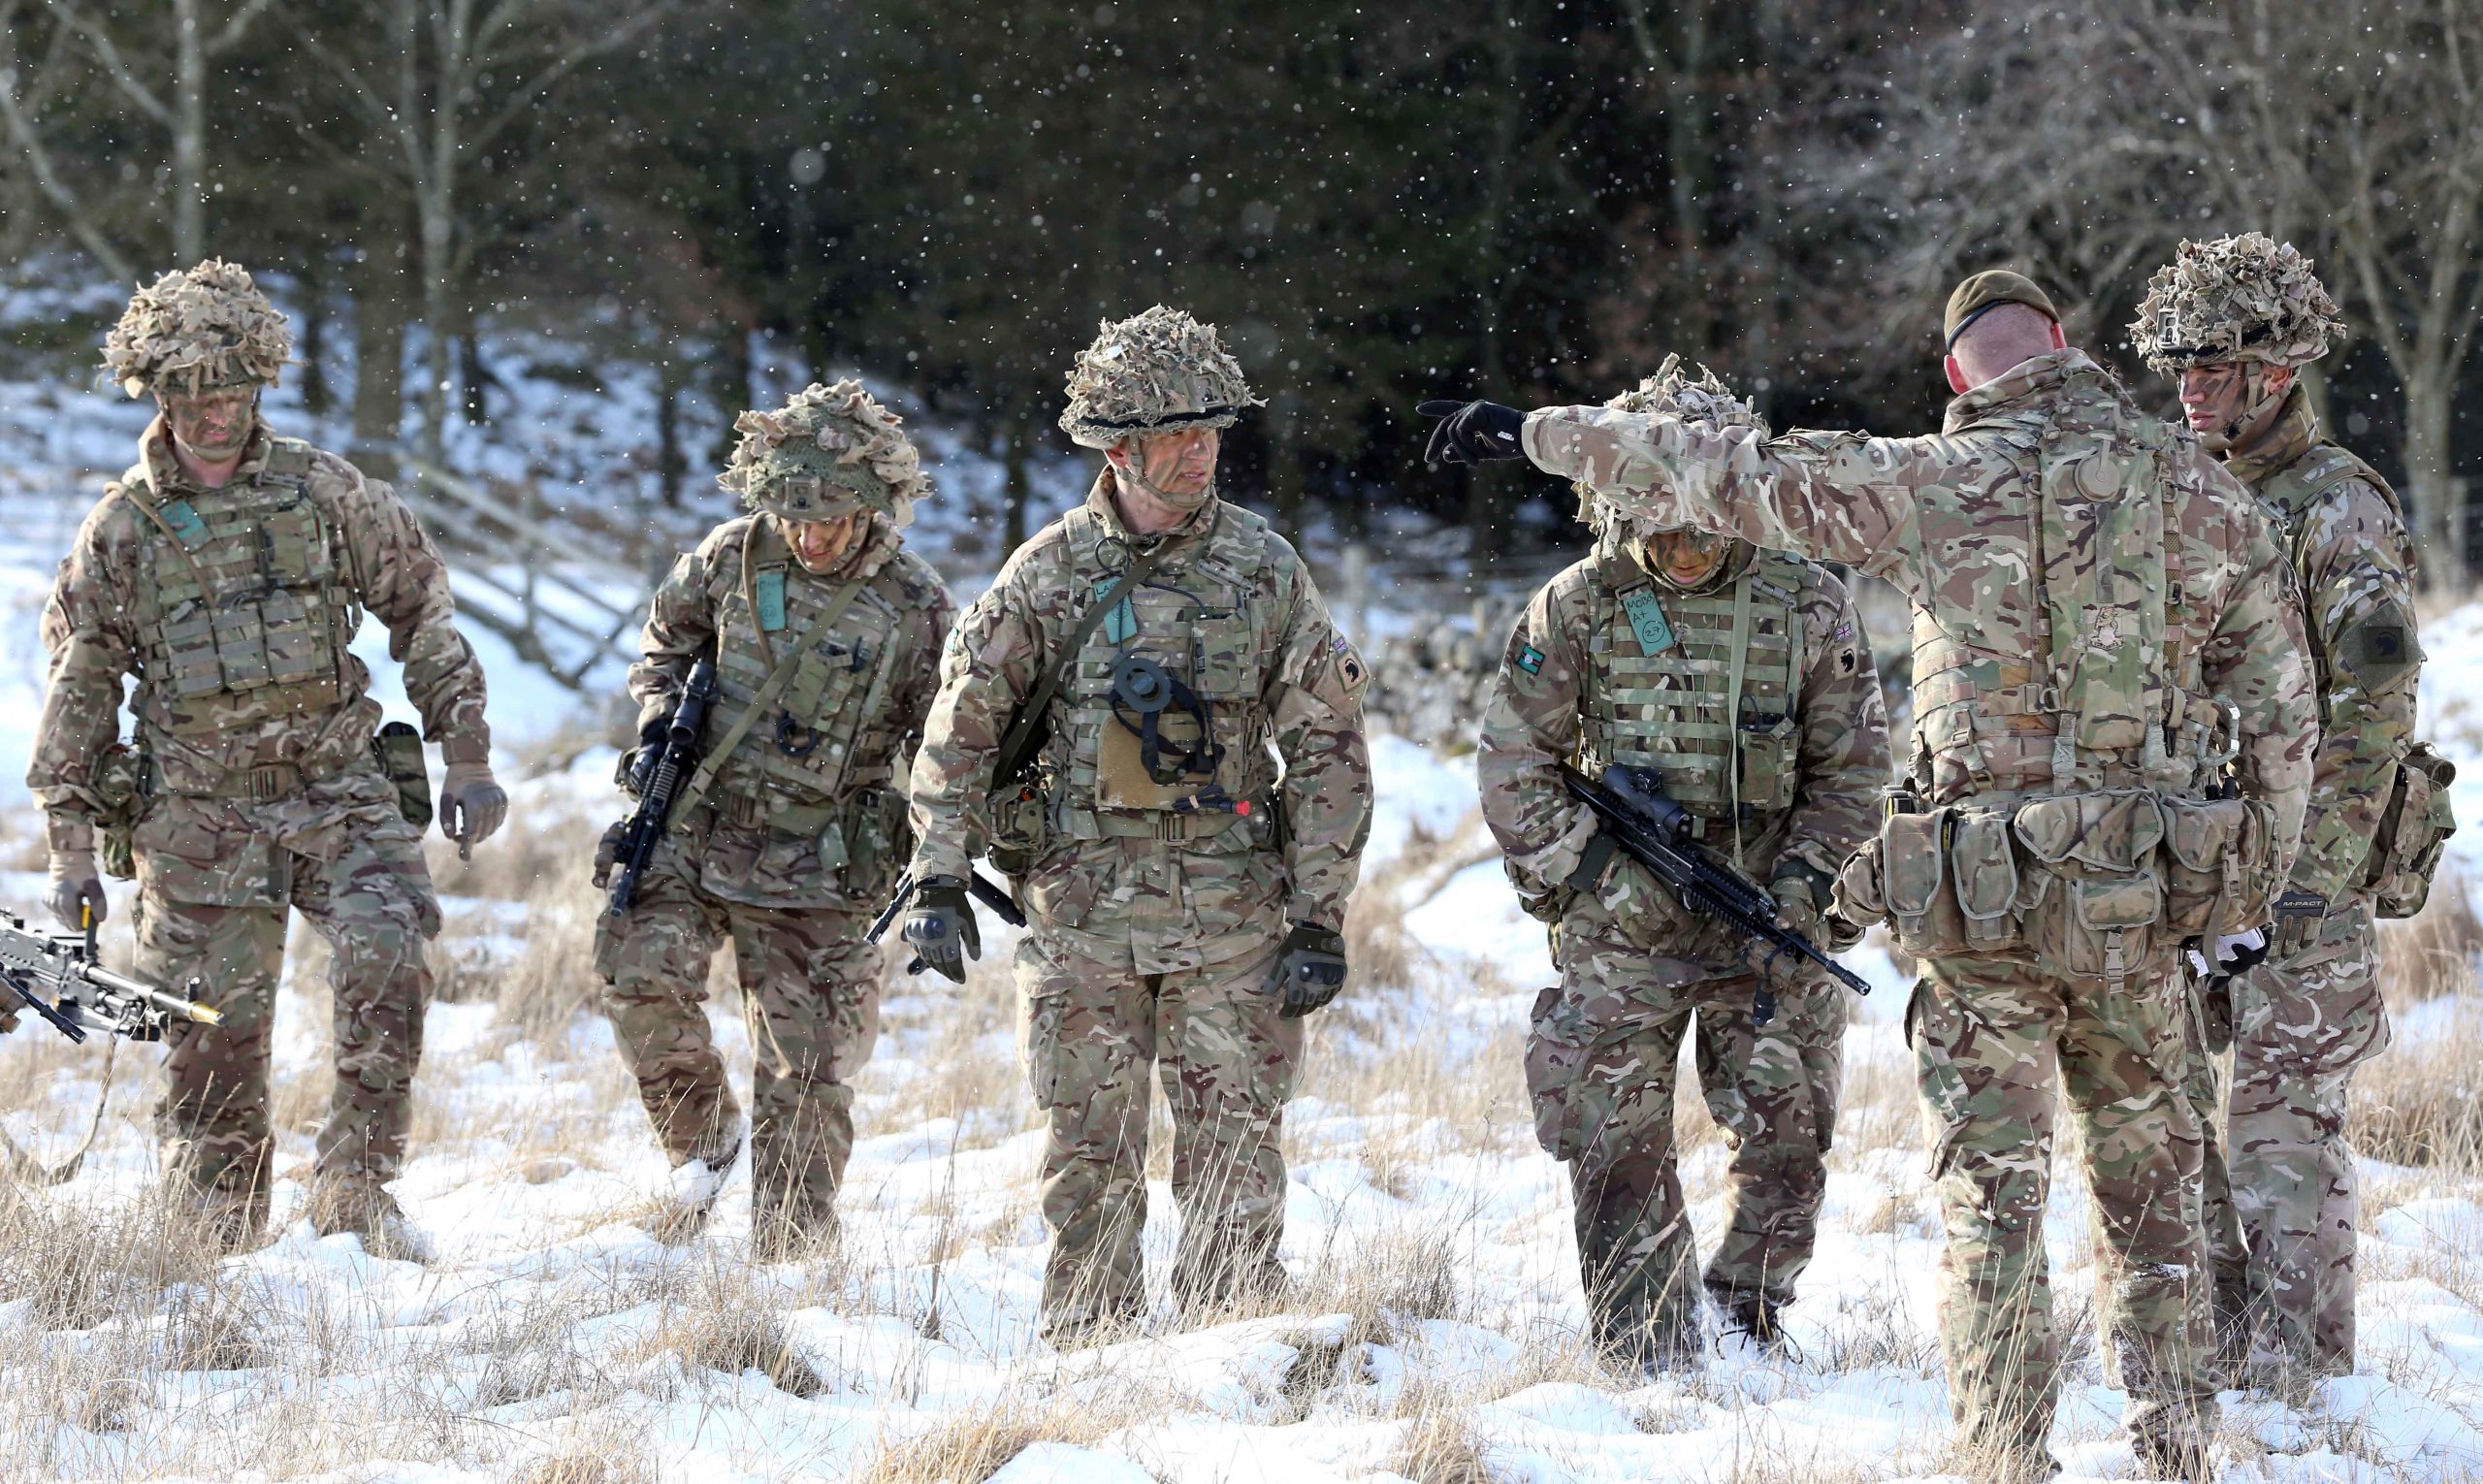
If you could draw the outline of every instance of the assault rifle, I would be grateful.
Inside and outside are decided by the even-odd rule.
[[[147,1042],[159,1041],[175,1020],[216,1026],[223,1021],[219,1011],[102,967],[89,934],[34,931],[16,917],[0,913],[0,977],[14,996],[73,1042],[83,1043],[93,1031]],[[186,987],[194,991],[201,982],[195,980]]]
[[[1747,938],[1769,945],[1768,964],[1786,952],[1812,962],[1857,994],[1868,994],[1868,984],[1798,934],[1779,924],[1776,901],[1764,890],[1712,857],[1691,838],[1692,816],[1663,793],[1660,776],[1652,769],[1609,765],[1598,782],[1564,763],[1559,768],[1567,791],[1594,812],[1616,847],[1643,866],[1674,892],[1686,909],[1723,919]],[[1763,1025],[1773,1018],[1776,998],[1763,980],[1754,1001],[1753,1022]]]
[[[614,869],[609,893],[609,909],[615,913],[627,913],[632,905],[640,878],[664,831],[675,800],[698,761],[698,739],[717,694],[718,676],[714,663],[701,659],[693,666],[667,725],[661,750],[650,763],[641,758],[638,806],[627,823],[614,855]]]
[[[969,892],[1011,926],[1023,928],[1028,919],[1007,889],[992,882],[978,871],[969,869],[966,880]],[[910,871],[900,877],[888,901],[866,930],[865,942],[877,944],[916,891],[916,879]],[[919,972],[923,966],[919,957],[907,969],[908,974]]]

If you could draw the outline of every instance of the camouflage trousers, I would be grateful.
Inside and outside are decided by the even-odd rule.
[[[327,1116],[315,1138],[317,1179],[376,1184],[395,1178],[403,1158],[431,981],[425,943],[440,929],[439,912],[415,831],[391,807],[361,812],[320,839],[334,858],[293,850],[246,826],[220,803],[171,797],[155,805],[138,836],[137,972],[175,990],[198,979],[198,996],[224,1013],[220,1027],[177,1022],[167,1034],[166,1085],[153,1118],[174,1176],[255,1228],[267,1215],[272,1147],[269,1083],[275,992],[282,968],[289,910],[299,912],[329,947],[335,1073]]]
[[[2060,1371],[2044,1238],[2060,1082],[2076,1114],[2095,1214],[2098,1326],[2107,1380],[2127,1392],[2125,1425],[2142,1445],[2181,1449],[2206,1436],[2215,1418],[2209,1295],[2199,1225],[2200,1129],[2182,1091],[2187,997],[2170,952],[2152,955],[2119,994],[2002,960],[1959,958],[1930,960],[1908,1008],[1906,1026],[1925,1108],[1932,1175],[1943,1209],[1946,1236],[1941,1331],[1959,1445],[1971,1452],[2018,1461],[2044,1457],[2057,1403]]]
[[[1042,1168],[1041,1208],[1052,1237],[1043,1283],[1043,1333],[1063,1339],[1103,1322],[1135,1320],[1145,1309],[1141,1235],[1145,1222],[1150,1072],[1159,1069],[1173,1124],[1171,1187],[1182,1218],[1171,1282],[1176,1300],[1188,1309],[1283,1290],[1278,1255],[1287,1178],[1280,1145],[1284,1106],[1298,1080],[1305,1023],[1279,1017],[1280,999],[1267,991],[1278,941],[1272,935],[1244,955],[1154,974],[1090,957],[1081,948],[1098,924],[1073,938],[1038,927],[1021,937],[1015,964],[1024,1009],[1024,1059],[1035,1102],[1050,1118]]]
[[[2356,1225],[2360,1216],[2353,1155],[2345,1135],[2346,1102],[2353,1070],[2389,1045],[2390,1032],[2378,986],[2376,933],[2367,905],[2331,915],[2319,941],[2295,956],[2261,964],[2231,981],[2207,1001],[2192,1040],[2189,1097],[2203,1124],[2222,1123],[2221,1138],[2210,1143],[2204,1179],[2204,1217],[2216,1277],[2215,1305],[2227,1361],[2256,1371],[2273,1368],[2313,1375],[2350,1374],[2354,1365]],[[2214,1057],[2228,1036],[2233,1055],[2229,1093],[2220,1083]]]
[[[763,1236],[816,1239],[835,1232],[834,1202],[854,1144],[851,1079],[869,1058],[879,1028],[883,950],[862,940],[869,915],[841,907],[765,908],[727,901],[686,880],[668,852],[645,873],[630,912],[617,919],[607,914],[598,926],[597,967],[608,977],[602,999],[623,1062],[632,1076],[660,1145],[673,1164],[727,1158],[740,1113],[704,1009],[711,959],[720,942],[731,944],[755,1061],[750,1115],[755,1228]]]
[[[1725,1229],[1704,1274],[1705,1287],[1721,1307],[1754,1296],[1786,1305],[1813,1253],[1840,1086],[1845,1007],[1835,986],[1821,980],[1780,996],[1778,1013],[1763,1030],[1750,1021],[1757,982],[1746,974],[1669,984],[1633,947],[1564,930],[1563,982],[1538,997],[1527,1052],[1527,1077],[1540,1143],[1569,1168],[1582,1282],[1597,1345],[1615,1355],[1654,1358],[1696,1344],[1695,1249],[1678,1174],[1673,1124],[1678,1053],[1695,1013],[1697,1068],[1707,1109],[1731,1146]]]

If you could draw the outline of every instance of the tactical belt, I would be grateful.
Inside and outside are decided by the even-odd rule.
[[[1212,840],[1234,831],[1246,829],[1246,817],[1236,814],[1180,812],[1169,810],[1120,811],[1094,810],[1088,812],[1100,836],[1115,838],[1146,838],[1177,842]]]
[[[169,783],[160,764],[149,758],[147,767],[147,790],[150,794],[267,802],[292,795],[311,784],[323,781],[343,772],[355,760],[349,756],[325,768],[310,769],[288,763],[260,764],[228,770],[211,786],[176,788]]]

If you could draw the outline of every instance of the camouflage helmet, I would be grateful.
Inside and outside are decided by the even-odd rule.
[[[210,258],[191,269],[167,272],[150,286],[141,287],[107,337],[104,359],[109,373],[133,399],[150,390],[197,393],[225,388],[275,385],[293,347],[287,322],[241,266]]]
[[[1080,354],[1067,381],[1069,403],[1058,423],[1080,446],[1106,450],[1133,435],[1195,428],[1231,427],[1244,408],[1264,404],[1252,396],[1238,362],[1223,347],[1213,326],[1203,324],[1187,313],[1158,305],[1122,322],[1103,322],[1094,342]]]
[[[900,430],[901,418],[871,397],[858,380],[850,378],[827,385],[813,383],[775,412],[743,411],[733,423],[740,439],[717,482],[741,497],[745,507],[793,522],[829,521],[864,508],[887,514],[900,529],[911,523],[913,503],[930,492],[916,447]]]
[[[2263,234],[2251,233],[2209,242],[2182,242],[2174,262],[2156,272],[2130,330],[2134,343],[2153,371],[2172,377],[2193,364],[2250,361],[2294,368],[2327,354],[2330,338],[2344,330],[2338,307],[2317,278],[2308,260],[2290,243],[2277,243]]]
[[[1617,410],[1663,415],[1713,430],[1743,428],[1755,430],[1761,440],[1772,436],[1768,423],[1703,365],[1694,378],[1684,369],[1681,356],[1668,355],[1655,375],[1609,400],[1604,405]],[[1581,481],[1573,485],[1580,498],[1579,515],[1603,541],[1636,542],[1669,528],[1627,511]]]

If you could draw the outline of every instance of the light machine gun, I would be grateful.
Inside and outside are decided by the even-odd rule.
[[[0,976],[16,998],[72,1041],[81,1043],[94,1031],[143,1042],[159,1041],[175,1021],[219,1026],[222,1020],[219,1011],[102,967],[90,934],[36,932],[15,916],[0,914]]]
[[[1027,919],[1007,889],[992,882],[978,871],[969,870],[967,884],[970,893],[1013,927],[1024,928]],[[917,884],[912,872],[900,876],[889,899],[867,929],[864,938],[867,943],[878,944],[890,924],[914,895]],[[918,956],[907,968],[908,974],[919,973],[925,966]]]
[[[1566,790],[1594,813],[1618,849],[1644,867],[1676,895],[1686,909],[1724,920],[1747,938],[1769,945],[1768,961],[1787,953],[1811,961],[1856,994],[1868,994],[1868,984],[1797,933],[1779,924],[1777,905],[1768,892],[1712,857],[1691,838],[1692,816],[1663,793],[1660,778],[1652,769],[1609,765],[1598,782],[1564,763],[1559,767]],[[1763,980],[1754,1001],[1753,1020],[1761,1026],[1773,1018],[1776,998]]]

